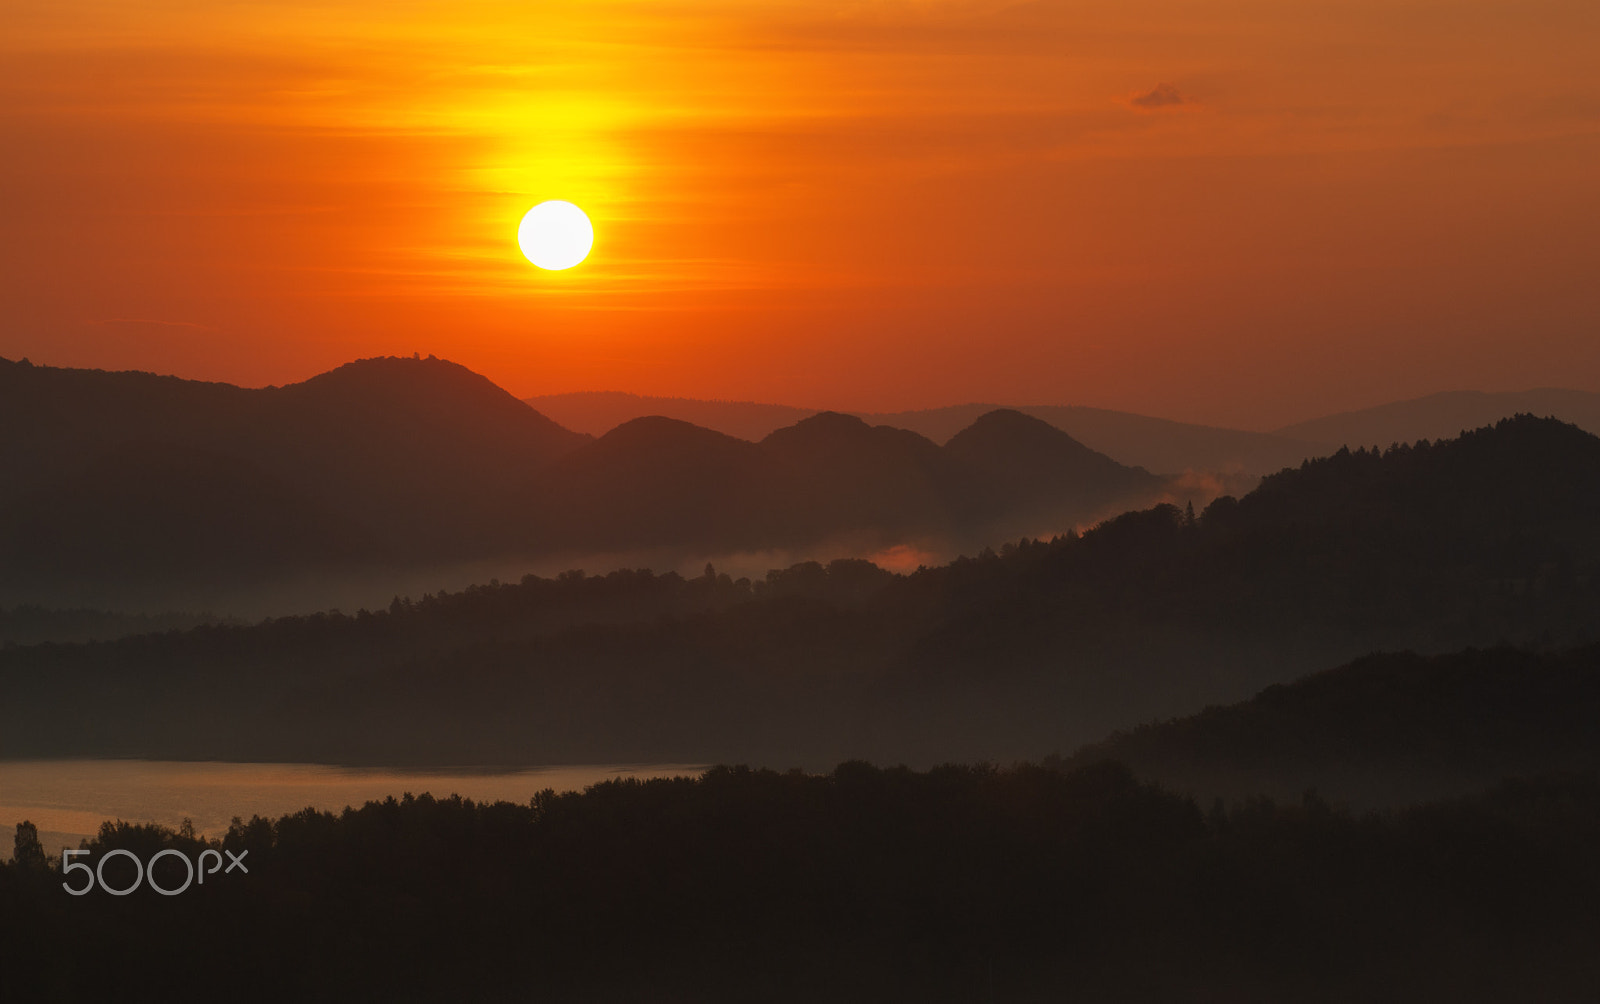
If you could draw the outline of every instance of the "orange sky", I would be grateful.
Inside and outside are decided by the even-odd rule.
[[[596,388],[884,411],[973,400],[1087,404],[1255,428],[1448,388],[1600,387],[1600,5],[1591,0],[1152,0],[820,2],[357,2],[330,4],[7,0],[0,40],[1,355],[57,365],[144,369],[256,385],[294,381],[360,356],[433,352],[480,370],[519,395]],[[519,256],[514,233],[522,212],[547,197],[578,202],[596,222],[595,252],[571,273],[540,272]]]

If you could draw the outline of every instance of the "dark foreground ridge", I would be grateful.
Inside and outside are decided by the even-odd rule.
[[[1112,762],[1064,771],[947,766],[924,773],[847,763],[825,776],[718,767],[699,779],[606,782],[581,794],[536,796],[529,806],[407,796],[336,814],[311,812],[235,824],[217,846],[245,857],[250,868],[164,898],[143,886],[126,896],[70,896],[23,833],[18,864],[0,868],[0,943],[5,943],[8,1000],[227,999],[231,1000],[852,1001],[1592,1001],[1600,991],[1599,785],[1593,775],[1508,783],[1486,793],[1382,816],[1352,816],[1310,796],[1288,805],[1258,799],[1210,810],[1142,783]],[[90,861],[119,846],[148,861],[165,846],[194,856],[202,842],[158,828],[105,825]],[[181,886],[184,871],[171,856],[156,867],[165,888]],[[116,888],[133,880],[125,859],[104,869]]]
[[[1428,657],[1409,652],[1372,655],[1285,685],[1275,685],[1244,702],[1138,728],[1080,748],[1066,762],[1069,766],[1113,759],[1166,786],[1204,797],[1271,793],[1289,797],[1312,787],[1331,797],[1369,804],[1404,804],[1427,797],[1478,790],[1506,776],[1600,771],[1600,645],[1562,653],[1539,653],[1507,648],[1468,651]]]

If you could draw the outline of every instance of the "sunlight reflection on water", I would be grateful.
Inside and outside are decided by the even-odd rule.
[[[15,825],[24,819],[35,823],[47,851],[54,854],[98,830],[101,821],[153,822],[176,828],[187,817],[201,834],[217,835],[225,831],[232,817],[276,817],[309,807],[333,811],[388,797],[429,792],[440,798],[455,794],[478,801],[526,802],[545,787],[566,792],[618,777],[698,776],[705,765],[659,764],[568,765],[505,770],[464,768],[409,770],[304,764],[79,759],[0,761],[0,854],[9,858]]]

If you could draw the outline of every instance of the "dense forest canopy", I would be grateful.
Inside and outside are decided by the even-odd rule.
[[[876,1001],[1083,1000],[1260,1001],[1587,1000],[1600,991],[1596,957],[1600,791],[1593,775],[1512,782],[1476,796],[1359,817],[1310,795],[1284,804],[1259,799],[1206,807],[1141,782],[1112,762],[1059,770],[945,766],[923,773],[847,762],[823,776],[720,767],[697,779],[605,783],[578,794],[541,793],[528,804],[482,804],[423,793],[349,809],[243,821],[209,841],[159,828],[107,824],[90,846],[93,862],[119,847],[146,861],[168,847],[192,859],[210,845],[248,864],[167,898],[143,886],[126,896],[63,894],[59,870],[35,852],[0,870],[0,936],[7,947],[7,990],[22,999],[102,998],[126,991],[189,997],[225,992],[233,1000],[437,999]],[[156,879],[168,890],[182,885],[185,870],[168,855]],[[125,889],[134,879],[131,863],[112,860],[105,881]]]

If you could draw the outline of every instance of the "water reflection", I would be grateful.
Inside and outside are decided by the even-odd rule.
[[[455,794],[478,801],[527,802],[539,789],[576,790],[611,778],[698,775],[705,765],[667,764],[574,765],[513,769],[454,768],[433,770],[406,770],[297,764],[78,759],[0,761],[0,854],[9,857],[16,823],[30,819],[38,829],[47,851],[54,855],[96,831],[105,819],[160,823],[175,828],[187,817],[202,834],[216,835],[226,829],[232,817],[274,817],[308,807],[336,811],[393,795],[431,793],[439,798]]]

